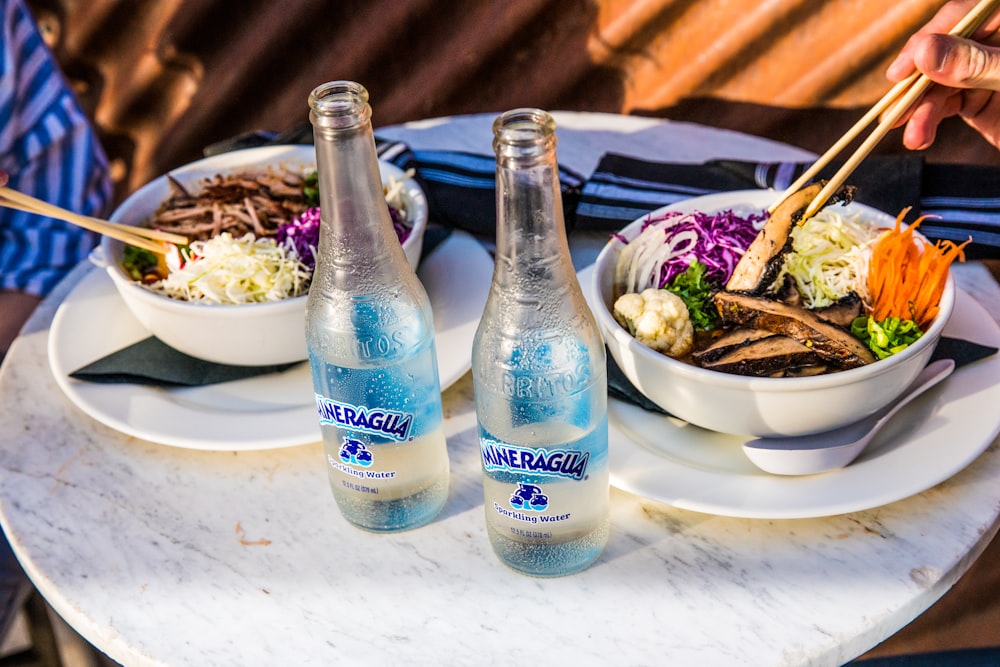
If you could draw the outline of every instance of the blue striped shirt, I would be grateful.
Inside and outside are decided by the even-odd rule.
[[[79,213],[103,216],[111,199],[111,186],[106,158],[86,117],[81,110],[35,25],[22,0],[0,0],[3,23],[0,39],[0,167],[10,175],[8,187]],[[78,263],[85,258],[98,239],[95,234],[57,220],[0,207],[0,289],[22,291],[41,296],[45,295]]]

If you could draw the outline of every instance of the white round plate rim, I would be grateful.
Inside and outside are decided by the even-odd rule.
[[[723,516],[759,519],[795,519],[831,516],[883,506],[927,490],[962,470],[989,447],[1000,431],[1000,416],[994,409],[1000,398],[1000,356],[995,355],[958,370],[930,395],[936,396],[934,412],[921,416],[919,433],[910,429],[874,446],[845,468],[816,475],[779,477],[757,469],[743,454],[741,445],[745,437],[715,433],[648,411],[621,400],[609,398],[610,484],[621,490],[682,509]],[[956,308],[943,335],[1000,347],[1000,328],[979,303],[961,289],[956,290]],[[684,448],[707,448],[701,464],[684,455]],[[593,265],[579,271],[580,284],[589,284]],[[717,465],[703,462],[717,456]],[[905,414],[913,414],[912,404]]]
[[[308,364],[303,362],[281,373],[203,387],[168,389],[132,384],[100,384],[70,379],[69,372],[150,335],[129,312],[106,272],[94,267],[72,289],[57,309],[49,332],[48,351],[50,368],[59,387],[80,410],[99,422],[122,433],[156,443],[181,448],[220,451],[246,451],[296,446],[320,441]],[[492,279],[493,261],[486,249],[470,235],[456,230],[425,258],[417,272],[431,300],[434,315],[439,374],[442,391],[462,377],[471,368],[471,346]],[[252,401],[244,408],[234,403],[242,399]],[[212,406],[222,404],[224,411]]]

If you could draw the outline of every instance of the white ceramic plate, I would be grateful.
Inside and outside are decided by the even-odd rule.
[[[91,270],[58,307],[49,335],[49,362],[56,381],[69,398],[89,416],[123,433],[162,444],[192,449],[240,451],[293,446],[319,441],[320,437],[308,364],[302,363],[283,373],[195,388],[165,389],[137,385],[89,383],[68,378],[70,372],[149,335],[128,310],[105,271]],[[434,314],[439,370],[442,390],[455,382],[470,369],[472,341],[485,304],[492,277],[492,259],[479,242],[464,232],[454,232],[424,260],[417,272],[428,293]]]
[[[996,355],[958,370],[929,396],[906,407],[863,453],[847,467],[822,474],[797,477],[774,476],[760,470],[745,457],[740,444],[748,438],[716,433],[615,400],[609,401],[611,483],[617,488],[680,508],[724,516],[773,519],[822,517],[868,509],[894,502],[933,487],[966,467],[993,442],[1000,430],[1000,356]],[[1000,347],[1000,329],[986,311],[966,293],[958,289],[955,309],[943,335]],[[580,271],[580,282],[586,285],[592,266]]]

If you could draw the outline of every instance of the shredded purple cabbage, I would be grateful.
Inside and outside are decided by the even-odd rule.
[[[406,224],[405,215],[403,211],[391,205],[388,206],[394,228],[401,244],[407,240],[412,230],[411,227]]]
[[[284,245],[290,247],[304,264],[311,269],[315,269],[315,250],[318,245],[320,222],[320,207],[311,207],[299,214],[290,222],[279,225],[276,234],[276,242],[280,245]]]
[[[663,263],[660,272],[659,287],[665,287],[678,275],[685,272],[693,261],[697,260],[707,267],[705,278],[722,286],[728,281],[735,267],[747,248],[757,235],[759,228],[757,224],[767,219],[768,215],[765,210],[742,218],[731,210],[722,210],[711,213],[696,211],[689,213],[670,211],[660,216],[648,218],[643,225],[643,231],[652,224],[679,218],[675,223],[664,226],[664,243],[669,243],[676,234],[690,230],[694,231],[697,240],[687,251]]]
[[[303,263],[311,269],[315,269],[315,250],[318,246],[320,225],[320,207],[310,207],[294,218],[291,222],[280,225],[276,232],[276,240],[278,244],[289,246],[293,249]],[[405,222],[405,218],[403,212],[390,205],[389,210],[395,231],[400,243],[405,242],[412,230]]]

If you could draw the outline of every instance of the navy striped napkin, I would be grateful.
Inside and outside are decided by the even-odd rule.
[[[895,215],[907,207],[914,208],[906,219],[911,222],[919,215],[940,216],[925,220],[920,227],[922,233],[933,240],[944,239],[960,242],[973,238],[965,253],[971,258],[1000,257],[1000,169],[986,166],[928,164],[919,155],[870,156],[852,175],[850,182],[857,186],[856,200]],[[731,160],[714,160],[703,163],[658,163],[615,154],[606,154],[583,187],[575,214],[575,228],[596,230],[617,229],[650,211],[691,197],[738,189],[771,188],[782,192],[811,164],[787,162],[760,163]],[[833,163],[817,175],[819,179],[832,175],[840,165]]]
[[[696,196],[741,189],[772,188],[782,192],[812,163],[712,160],[702,163],[653,162],[608,152],[588,178],[560,165],[560,179],[567,229],[613,232],[654,209]],[[965,250],[968,258],[1000,258],[1000,167],[926,163],[918,153],[868,156],[854,172],[848,182],[857,187],[856,199],[894,216],[907,207],[913,207],[906,221],[911,222],[919,215],[939,216],[922,222],[920,231],[932,240],[973,241]],[[405,169],[413,169],[427,196],[433,222],[464,230],[489,240],[495,233],[495,156],[442,150],[412,150],[404,143],[375,137],[380,158]],[[312,143],[311,127],[303,124],[283,133],[251,133],[206,148],[206,155],[266,143]],[[816,177],[829,178],[841,165],[834,161]]]
[[[588,179],[560,165],[560,178],[567,229],[613,232],[654,209],[691,197],[738,189],[771,188],[782,192],[812,163],[712,160],[702,163],[653,162],[608,152]],[[849,182],[857,187],[856,199],[893,215],[910,206],[909,223],[919,215],[940,216],[921,223],[921,232],[932,240],[973,241],[965,250],[968,258],[1000,258],[1000,167],[926,163],[918,153],[868,156],[852,174]],[[491,239],[495,232],[495,156],[440,150],[412,150],[404,143],[375,137],[380,157],[405,169],[413,168],[427,195],[432,221]],[[250,133],[207,147],[205,155],[267,143],[312,143],[312,127],[304,123],[282,133]],[[841,166],[834,161],[816,177],[828,178]]]
[[[452,151],[428,150],[412,150],[402,142],[384,141],[377,138],[376,142],[379,158],[405,170],[413,169],[417,180],[424,190],[428,200],[430,219],[437,223],[469,232],[481,238],[494,239],[496,226],[495,156]],[[572,228],[573,212],[576,208],[585,179],[580,175],[560,165],[559,169],[560,187],[567,228]]]

